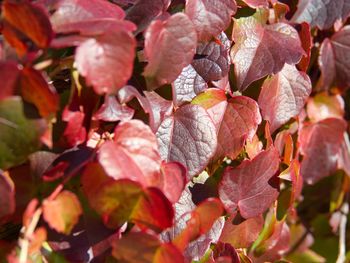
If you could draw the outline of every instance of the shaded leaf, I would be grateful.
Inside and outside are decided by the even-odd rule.
[[[272,133],[291,118],[297,116],[303,108],[306,101],[311,92],[312,88],[310,78],[303,72],[298,71],[295,67],[287,64],[285,64],[283,68],[279,73],[264,81],[259,97],[258,101],[262,114],[263,118],[269,122],[271,126],[270,127]]]
[[[208,88],[208,86],[204,79],[200,76],[191,64],[183,68],[180,74],[172,84],[173,97],[174,105],[179,106],[186,102],[190,102],[195,96]]]
[[[233,39],[236,43],[231,50],[231,57],[232,61],[235,66],[235,73],[237,80],[237,88],[242,91],[250,84],[255,81],[270,74],[276,74],[282,69],[285,63],[292,64],[298,63],[304,53],[297,31],[289,25],[284,23],[279,23],[268,25],[264,25],[253,17],[236,19],[233,31]]]
[[[229,213],[233,213],[238,210],[242,216],[247,219],[261,215],[276,199],[278,195],[278,191],[271,180],[278,170],[279,164],[279,158],[278,153],[275,148],[271,147],[271,148],[258,154],[254,159],[244,161],[236,168],[229,167],[225,169],[222,180],[219,185],[219,196]]]
[[[194,24],[196,31],[198,35],[198,40],[203,42],[208,41],[213,37],[216,37],[220,32],[225,30],[229,25],[231,21],[231,16],[233,16],[237,8],[236,4],[234,0],[224,0],[215,2],[207,0],[189,0],[191,1],[186,1],[185,12]]]
[[[84,117],[85,119],[85,114],[79,110],[74,111],[69,109],[67,106],[63,111],[62,116],[62,120],[68,123],[65,129],[63,134],[65,142],[66,142],[69,147],[73,147],[81,144],[85,141],[86,137],[86,129],[83,125]]]
[[[349,75],[350,69],[349,56],[350,56],[348,51],[350,46],[349,38],[350,32],[350,26],[346,26],[336,33],[329,39],[324,40],[321,46],[319,60],[319,64],[322,74],[321,79],[322,83],[321,84],[323,88],[329,88],[334,81],[339,86],[345,88],[350,86],[350,80]]]
[[[304,22],[308,22],[312,27],[315,26],[319,27],[321,29],[327,29],[333,26],[334,23],[339,19],[345,20],[349,16],[350,12],[350,3],[346,0],[334,0],[330,1],[326,0],[300,0],[298,4],[297,12],[293,15],[292,21],[299,23]]]
[[[337,164],[337,156],[340,149],[343,138],[343,134],[347,126],[345,120],[333,118],[328,118],[317,123],[304,125],[299,134],[298,141],[300,145],[300,151],[303,156],[303,160],[301,163],[301,173],[305,181],[309,184],[315,183],[322,178],[329,175],[336,170]]]
[[[86,40],[80,44],[76,51],[75,58],[78,70],[82,76],[86,77],[87,83],[93,86],[96,93],[101,94],[107,93],[112,94],[125,85],[132,74],[136,43],[134,38],[129,31],[118,31],[116,32],[110,32],[95,38],[91,38]]]
[[[44,200],[43,205],[43,216],[45,220],[49,225],[52,228],[59,232],[66,234],[70,234],[73,228],[77,223],[82,212],[82,208],[80,204],[79,200],[75,194],[66,190],[57,195],[57,197],[53,200],[48,199]]]
[[[178,13],[163,21],[157,20],[152,22],[145,33],[145,55],[148,60],[148,63],[144,71],[144,75],[149,78],[152,84],[150,88],[154,89],[158,86],[174,81],[181,72],[184,67],[190,64],[194,55],[197,42],[196,33],[192,24],[186,14]]]
[[[0,92],[0,100],[4,99],[14,94],[18,79],[20,71],[19,72],[18,65],[14,62],[9,61],[7,62],[2,62],[1,60],[0,65],[0,73],[1,71],[0,78],[1,87]]]
[[[220,80],[228,74],[230,63],[229,50],[231,46],[231,42],[227,37],[225,33],[221,32],[217,37],[217,41],[212,41],[207,43],[199,44],[196,51],[196,54],[199,58],[194,59],[191,64],[198,74],[207,82]]]
[[[2,6],[3,16],[8,23],[19,31],[27,36],[40,48],[47,48],[53,36],[53,33],[49,19],[45,11],[39,6],[26,0],[18,1],[11,1],[5,0]],[[27,22],[30,21],[30,23]]]
[[[150,234],[139,232],[129,233],[120,239],[113,243],[112,255],[120,262],[147,263],[162,263],[160,262],[179,263],[184,262],[184,259],[181,253],[177,250],[175,246],[169,243],[161,243],[158,238]]]
[[[24,99],[29,102],[34,104],[38,109],[39,112],[42,117],[46,117],[52,114],[56,113],[59,107],[59,97],[55,89],[52,85],[48,84],[49,81],[44,77],[42,73],[34,69],[26,67],[21,72],[20,84],[21,86],[21,92]]]
[[[157,132],[157,136],[159,145],[159,152],[163,160],[170,161],[177,161],[183,164],[188,170],[189,176],[191,177],[199,173],[204,169],[215,152],[217,145],[217,140],[215,132],[215,127],[210,117],[204,108],[197,105],[192,105],[188,104],[178,109],[173,116],[165,119],[160,126]]]
[[[40,137],[45,129],[45,123],[41,120],[30,120],[25,117],[23,110],[23,101],[18,97],[12,97],[4,100],[0,101],[0,168],[5,170],[16,165],[19,165],[27,160],[28,155],[39,149],[40,145]]]
[[[10,177],[5,173],[0,170],[0,193],[1,197],[0,202],[0,223],[2,223],[2,219],[5,217],[14,213],[16,204],[15,203],[15,193],[14,184]]]
[[[301,44],[306,54],[306,55],[303,56],[301,60],[298,64],[297,67],[302,71],[306,72],[309,66],[311,57],[311,49],[313,44],[313,40],[312,38],[310,25],[307,23],[304,22],[300,24],[301,27],[299,31],[299,35],[301,42]]]

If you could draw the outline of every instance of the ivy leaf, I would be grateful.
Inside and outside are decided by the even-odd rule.
[[[207,82],[212,81],[216,81],[221,79],[227,75],[229,71],[230,63],[229,50],[231,46],[231,42],[227,37],[225,33],[221,32],[217,37],[217,41],[213,41],[206,43],[199,44],[196,51],[196,54],[199,58],[194,59],[191,64],[198,74]]]
[[[209,89],[197,96],[192,102],[192,104],[200,105],[206,109],[216,126],[218,140],[218,144],[216,152],[213,158],[215,161],[227,156],[233,159],[237,157],[244,145],[246,140],[251,140],[255,134],[257,128],[261,121],[258,105],[254,100],[244,96],[237,96],[227,100],[224,90],[214,89]]]
[[[48,17],[45,11],[39,6],[26,0],[18,2],[16,1],[10,1],[6,0],[2,5],[3,17],[9,24],[32,40],[39,48],[47,48],[50,42],[53,37],[53,31]]]
[[[171,2],[170,0],[156,0],[158,1],[150,0],[137,0],[131,8],[127,10],[127,12],[126,19],[131,21],[135,23],[138,27],[137,33],[143,31],[156,17],[160,16],[165,13],[169,6]]]
[[[233,213],[238,210],[242,216],[247,219],[261,215],[276,199],[278,195],[278,190],[271,181],[278,170],[279,166],[279,156],[277,151],[273,146],[269,149],[260,153],[253,160],[245,160],[236,168],[229,167],[225,169],[222,180],[219,185],[219,196],[228,212]]]
[[[283,23],[279,23],[268,25],[264,25],[254,17],[236,19],[233,31],[233,39],[235,43],[231,51],[231,57],[232,61],[235,66],[235,73],[237,80],[237,89],[244,90],[251,83],[270,74],[276,74],[282,69],[285,63],[292,64],[297,64],[305,53],[302,47],[297,31],[290,25]]]
[[[7,62],[0,62],[0,71],[1,73],[0,78],[0,82],[2,86],[0,90],[0,100],[1,100],[13,95],[15,91],[15,88],[17,84],[18,78],[20,71],[17,64],[15,62],[9,61]]]
[[[82,208],[80,204],[79,200],[75,194],[69,191],[65,190],[59,194],[54,200],[50,200],[46,199],[43,203],[43,216],[45,220],[49,225],[52,228],[61,233],[69,235],[74,227],[77,223],[79,219],[79,217],[82,213]]]
[[[0,193],[1,197],[0,202],[0,223],[2,223],[3,218],[15,212],[15,205],[16,207],[15,198],[15,193],[14,184],[10,177],[6,174],[0,170]]]
[[[138,120],[130,120],[132,121],[122,123],[118,125],[115,131],[114,141],[108,141],[102,145],[98,154],[98,159],[100,163],[105,170],[107,174],[116,180],[121,179],[128,179],[141,183],[139,184],[146,186],[158,184],[160,170],[161,160],[158,150],[157,140],[155,136],[148,126]]]
[[[183,256],[180,252],[175,246],[170,243],[161,243],[159,239],[153,235],[141,232],[137,232],[133,233],[131,232],[126,235],[112,244],[113,249],[112,254],[118,261],[123,262],[129,261],[131,259],[136,263],[140,263],[151,262],[156,263],[167,262],[171,263],[184,262]]]
[[[322,83],[322,87],[326,89],[330,87],[334,81],[340,87],[346,88],[350,86],[350,65],[349,61],[350,57],[348,50],[350,47],[349,37],[350,33],[350,26],[346,26],[336,33],[329,39],[325,39],[322,44],[320,49],[319,64],[322,74],[321,79]]]
[[[194,55],[197,42],[197,37],[193,26],[186,14],[178,13],[164,21],[158,20],[152,22],[145,33],[145,55],[148,60],[148,63],[144,71],[144,75],[151,81],[152,89],[164,84],[173,82],[181,72],[184,67],[190,64]]]
[[[272,133],[282,125],[286,123],[289,119],[298,115],[304,106],[305,103],[311,92],[312,88],[310,79],[306,73],[298,71],[293,65],[286,64],[279,73],[264,81],[259,97],[258,102],[264,119],[269,121],[270,127]]]
[[[292,21],[298,23],[305,22],[309,23],[312,27],[316,26],[321,29],[329,29],[338,20],[345,20],[349,16],[350,12],[350,3],[345,0],[334,0],[330,1],[326,0],[302,0],[298,2],[298,6],[297,10],[292,19]]]
[[[215,152],[217,145],[217,140],[215,132],[215,127],[210,117],[204,108],[197,105],[193,105],[189,104],[182,107],[177,110],[174,115],[164,120],[157,131],[157,135],[159,146],[159,151],[163,160],[170,161],[176,161],[182,163],[188,170],[189,176],[192,177],[200,172],[204,169]]]
[[[237,6],[235,0],[225,0],[213,2],[209,0],[193,0],[189,1],[186,1],[185,12],[193,23],[197,32],[198,36],[198,40],[204,42],[209,41],[212,37],[216,37],[220,32],[225,30],[229,25],[231,21],[231,18],[237,10]]]
[[[306,124],[300,131],[298,140],[300,145],[300,151],[303,156],[303,160],[301,163],[301,173],[306,183],[313,184],[322,178],[326,177],[336,170],[337,166],[337,156],[340,150],[343,139],[343,133],[345,132],[347,125],[344,120],[336,118],[329,118],[313,124]]]
[[[106,174],[101,166],[97,163],[90,163],[85,169],[82,178],[82,183],[84,192],[87,197],[92,208],[96,210],[99,215],[101,215],[104,222],[108,227],[113,228],[119,227],[125,222],[129,220],[137,224],[139,227],[152,229],[158,232],[171,226],[173,222],[174,212],[171,204],[160,190],[153,188],[144,188],[138,183],[127,179],[115,180]]]
[[[173,98],[174,103],[176,106],[180,106],[186,102],[190,102],[195,96],[208,88],[208,86],[204,79],[200,76],[191,64],[184,68],[180,74],[172,84]]]
[[[42,73],[34,69],[26,67],[21,72],[20,84],[21,86],[21,92],[24,99],[29,102],[34,104],[38,109],[41,116],[46,117],[52,114],[56,113],[59,107],[59,97],[55,89],[52,85],[48,84],[48,79],[44,77]]]
[[[94,115],[94,118],[99,120],[108,121],[106,122],[126,121],[132,119],[132,118],[134,114],[134,110],[126,105],[121,105],[117,100],[115,96],[111,95],[107,95],[106,94],[104,103]]]
[[[39,149],[40,145],[40,137],[43,133],[46,127],[44,120],[30,120],[25,117],[23,110],[23,101],[18,97],[12,97],[0,101],[0,168],[5,170],[11,167],[21,164],[27,160],[28,155]]]
[[[86,40],[80,44],[76,51],[75,58],[78,70],[86,79],[88,84],[93,86],[96,93],[101,94],[112,94],[125,85],[129,79],[132,73],[135,53],[136,41],[129,31],[117,31],[115,32],[110,32],[99,36],[95,38],[91,38]],[[109,70],[113,67],[113,71]]]
[[[55,31],[58,32],[65,32],[67,25],[69,25],[83,21],[98,19],[108,18],[116,20],[124,19],[125,15],[124,11],[118,6],[107,1],[101,0],[92,0],[88,1],[78,0],[61,0],[56,7],[56,11],[51,17],[51,22]]]

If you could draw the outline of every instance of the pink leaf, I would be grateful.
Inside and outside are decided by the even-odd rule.
[[[130,77],[132,73],[136,42],[133,36],[129,32],[123,31],[119,31],[117,32],[110,32],[95,38],[88,39],[81,44],[79,46],[76,51],[75,58],[78,70],[86,79],[88,84],[93,86],[96,93],[101,94],[107,93],[112,94],[125,85]]]
[[[63,112],[62,116],[62,120],[68,123],[66,127],[63,135],[68,145],[68,146],[72,147],[80,144],[84,142],[86,138],[86,130],[83,124],[84,119],[85,115],[83,112],[79,111],[72,111],[67,107],[66,107]]]
[[[98,160],[108,175],[116,180],[121,179],[129,179],[138,182],[144,186],[158,185],[161,160],[158,151],[157,141],[155,136],[148,126],[138,120],[130,120],[132,121],[122,123],[118,125],[115,131],[114,142],[110,141],[103,144],[100,149],[98,156]]]
[[[162,159],[169,161],[178,161],[187,167],[190,178],[191,177],[199,173],[204,169],[215,152],[217,145],[217,140],[215,132],[215,127],[210,117],[204,108],[196,105],[192,105],[188,104],[178,109],[173,116],[165,119],[160,126],[157,132],[160,152]]]
[[[273,186],[271,181],[278,170],[279,166],[279,155],[275,148],[271,147],[271,148],[258,154],[254,159],[244,161],[236,168],[228,167],[225,171],[221,182],[219,186],[219,196],[228,212],[233,213],[238,209],[243,218],[247,219],[261,215],[276,199],[278,195],[278,190]]]
[[[188,17],[182,13],[178,13],[163,21],[157,20],[152,22],[145,33],[145,54],[149,64],[145,67],[144,75],[149,78],[153,86],[151,88],[165,84],[170,83],[175,80],[185,66],[189,65],[193,58],[197,42],[196,33],[192,24]]]
[[[319,63],[322,74],[321,80],[323,88],[329,88],[334,81],[340,87],[345,88],[350,86],[350,65],[349,61],[350,57],[350,52],[348,52],[350,45],[349,39],[350,31],[350,26],[346,26],[332,36],[331,39],[325,39],[321,46],[320,54],[319,59]]]
[[[87,1],[83,0],[61,0],[58,4],[56,12],[51,16],[51,22],[55,31],[58,32],[64,32],[67,25],[72,24],[78,22],[100,18],[123,19],[125,16],[124,11],[118,6],[107,1],[101,0],[91,0]]]
[[[260,93],[258,102],[264,119],[269,121],[271,132],[273,132],[282,125],[286,123],[289,119],[298,115],[302,109],[312,89],[310,78],[303,72],[298,71],[295,67],[288,64],[286,64],[280,72],[264,82],[262,89]]]
[[[211,0],[190,0],[186,2],[185,11],[195,26],[198,36],[199,41],[209,41],[212,37],[216,37],[220,32],[225,30],[229,25],[232,17],[236,11],[237,7],[235,1],[233,0],[209,1]]]
[[[300,0],[298,4],[298,8],[292,19],[293,22],[299,23],[304,22],[308,22],[312,26],[316,26],[322,29],[329,29],[339,19],[345,20],[349,16],[350,12],[350,3],[345,0],[334,0],[330,1],[326,0]]]
[[[248,85],[257,80],[270,74],[276,74],[282,69],[285,63],[292,64],[297,64],[305,53],[302,47],[297,31],[289,25],[284,23],[279,23],[268,25],[263,25],[254,17],[242,18],[236,20],[233,32],[233,39],[236,43],[231,51],[231,57],[235,67],[235,73],[237,80],[237,86],[239,90],[244,90]]]
[[[192,65],[188,65],[183,69],[181,73],[173,83],[172,85],[173,97],[174,105],[179,106],[186,102],[190,102],[196,95],[205,90],[208,86],[204,79],[199,75]]]
[[[253,8],[262,7],[269,7],[268,1],[266,0],[243,0],[246,4]]]
[[[303,156],[303,160],[301,164],[301,174],[307,183],[312,184],[329,175],[337,169],[337,158],[343,139],[343,133],[345,132],[347,125],[345,121],[341,119],[332,118],[328,118],[317,123],[305,125],[300,131],[298,140],[300,145],[300,151]]]
[[[94,115],[94,118],[100,120],[111,122],[120,121],[125,121],[129,120],[133,117],[134,113],[134,110],[125,105],[121,105],[117,100],[115,96],[111,95],[107,95],[106,94],[104,103]]]
[[[208,43],[199,44],[196,51],[196,55],[200,58],[195,58],[192,62],[193,67],[203,79],[207,82],[220,80],[228,74],[230,63],[229,51],[231,44],[225,33],[222,33],[217,36],[218,41],[212,41]]]

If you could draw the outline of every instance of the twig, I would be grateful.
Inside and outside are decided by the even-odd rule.
[[[349,212],[349,206],[348,202],[344,202],[341,208],[341,214],[339,230],[339,248],[338,257],[336,263],[344,263],[346,258],[346,232],[347,216]]]

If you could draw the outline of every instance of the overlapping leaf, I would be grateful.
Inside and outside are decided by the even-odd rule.
[[[336,33],[329,39],[324,40],[321,46],[319,59],[319,63],[322,74],[321,80],[321,84],[323,88],[328,88],[335,82],[339,86],[345,88],[350,86],[350,64],[349,62],[350,56],[348,51],[350,47],[350,43],[349,39],[350,33],[350,26],[346,26]]]
[[[196,97],[192,103],[200,105],[206,109],[214,122],[217,130],[218,144],[216,152],[213,158],[215,161],[227,156],[233,159],[237,156],[243,147],[246,140],[251,140],[256,132],[257,128],[261,121],[258,105],[254,100],[244,96],[238,96],[228,99],[227,101],[224,90],[214,89],[208,89],[208,90]]]
[[[216,37],[220,32],[225,30],[229,25],[231,21],[231,16],[235,13],[237,8],[235,0],[225,0],[213,2],[208,0],[190,0],[186,2],[185,11],[193,23],[197,32],[198,36],[198,40],[204,42],[209,40],[213,37]]]
[[[177,161],[183,164],[188,170],[189,176],[191,177],[201,172],[206,166],[216,150],[217,142],[215,127],[210,117],[204,108],[197,105],[188,104],[178,109],[173,116],[165,119],[160,126],[157,132],[157,136],[159,144],[159,151],[163,160],[170,161]]]
[[[228,212],[233,213],[237,211],[246,219],[261,215],[276,199],[278,195],[278,190],[274,184],[273,179],[274,176],[278,170],[279,164],[279,157],[278,153],[274,147],[271,148],[258,154],[254,159],[244,161],[236,168],[226,168],[221,182],[219,186],[219,196]]]
[[[316,183],[319,180],[329,175],[337,169],[337,156],[343,140],[343,134],[346,129],[346,123],[344,120],[335,118],[328,118],[316,123],[306,125],[300,130],[299,137],[300,151],[303,156],[303,160],[301,164],[301,173],[305,181],[310,184]]]
[[[289,25],[284,23],[278,23],[269,25],[265,25],[255,17],[249,17],[236,20],[233,31],[233,40],[236,42],[231,51],[231,57],[235,67],[235,73],[237,80],[237,88],[242,91],[251,83],[269,74],[276,74],[282,69],[285,63],[292,64],[297,64],[304,53],[297,31]]]
[[[282,125],[286,123],[290,118],[298,115],[302,109],[312,89],[311,82],[308,76],[304,73],[298,71],[295,67],[288,64],[286,64],[280,72],[264,82],[262,89],[260,93],[258,102],[264,119],[269,121],[271,126],[270,125],[271,132],[273,132]]]
[[[175,80],[185,66],[189,65],[193,58],[197,42],[197,37],[193,26],[186,14],[178,13],[164,21],[158,20],[152,22],[145,33],[145,53],[148,63],[143,74],[150,79],[151,87],[153,89],[163,84],[170,83]]]
[[[125,121],[129,120],[133,117],[134,113],[134,110],[125,105],[121,105],[117,100],[115,96],[111,95],[106,95],[104,103],[94,115],[94,118],[101,120],[110,122],[121,121]]]
[[[301,23],[302,22],[308,22],[312,26],[316,26],[322,29],[329,29],[339,19],[345,20],[349,16],[350,12],[350,3],[346,0],[331,0],[333,1],[325,0],[300,0],[298,3],[298,8],[292,19],[293,22]]]

